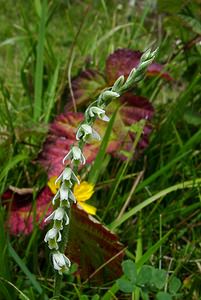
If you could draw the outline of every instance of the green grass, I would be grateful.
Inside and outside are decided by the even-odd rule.
[[[200,283],[200,233],[200,203],[201,157],[200,152],[201,132],[200,128],[201,112],[200,104],[201,84],[199,69],[201,53],[199,38],[200,30],[199,1],[137,1],[132,5],[123,1],[32,1],[3,1],[0,8],[1,17],[0,24],[0,161],[1,165],[0,182],[1,195],[10,185],[20,188],[32,188],[36,191],[45,186],[47,181],[45,172],[35,162],[48,132],[48,124],[54,120],[55,116],[62,112],[69,98],[72,78],[78,75],[80,71],[88,68],[97,69],[104,74],[107,56],[118,48],[128,48],[143,51],[150,47],[160,46],[157,61],[166,64],[166,69],[174,80],[168,82],[160,78],[146,78],[136,89],[136,93],[149,99],[154,107],[155,113],[152,123],[153,129],[148,147],[138,158],[122,161],[104,154],[111,132],[112,118],[94,165],[89,169],[84,170],[86,179],[97,184],[97,191],[91,200],[98,208],[97,217],[110,229],[115,231],[126,248],[125,259],[130,258],[137,262],[139,269],[145,264],[150,264],[175,274],[182,282],[181,299],[199,300],[201,296]],[[52,270],[48,250],[43,241],[46,230],[40,230],[36,223],[33,232],[30,236],[10,236],[4,225],[9,215],[9,210],[1,204],[0,215],[1,238],[0,243],[0,299],[51,299],[54,287]],[[91,299],[96,294],[100,295],[100,299],[131,299],[130,295],[126,295],[120,292],[116,282],[106,281],[100,284],[84,284],[78,275],[68,274],[65,278],[65,283],[62,287],[61,299]],[[140,299],[138,293],[134,293],[131,298],[136,300]],[[128,204],[125,212],[123,208],[128,199]],[[139,182],[134,186],[140,172]],[[33,200],[33,210],[35,206],[35,194]],[[149,299],[155,299],[153,293]]]

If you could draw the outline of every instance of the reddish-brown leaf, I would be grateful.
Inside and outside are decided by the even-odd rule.
[[[143,135],[139,142],[138,148],[143,149],[148,146],[148,137],[152,128],[149,122],[153,115],[154,110],[152,106],[146,98],[137,96],[130,93],[128,93],[120,98],[120,103],[123,104],[118,113],[111,134],[108,146],[106,152],[114,156],[122,158],[124,157],[118,153],[122,150],[131,151],[135,136],[129,131],[129,127],[142,119],[146,119],[147,121]],[[83,120],[84,116],[82,113],[77,113],[67,112],[67,113],[59,115],[51,125],[47,139],[44,144],[42,151],[39,158],[39,162],[44,166],[48,173],[48,178],[59,175],[63,169],[62,160],[69,150],[72,144],[76,142],[75,136],[78,125]],[[87,163],[91,163],[95,158],[99,150],[100,142],[91,140],[90,144],[85,144],[83,151],[87,161]],[[103,137],[108,124],[98,119],[93,126],[99,134]],[[108,109],[108,115],[111,115],[119,104],[119,100],[114,101]]]
[[[122,244],[118,240],[117,236],[110,231],[100,223],[93,217],[90,216],[84,211],[76,205],[73,205],[71,212],[71,219],[69,235],[69,241],[67,249],[67,254],[71,261],[78,263],[78,272],[82,280],[90,279],[90,281],[102,282],[105,280],[113,280],[121,275],[121,264],[124,253]],[[21,195],[14,193],[10,190],[6,191],[2,197],[4,203],[7,207],[9,211],[8,217],[6,225],[12,235],[27,235],[31,234],[35,225],[42,229],[45,226],[44,219],[52,212],[53,208],[51,202],[53,195],[49,188],[45,187],[39,194],[36,200],[36,204],[35,209],[32,205],[32,195]],[[101,269],[97,272],[95,271]]]
[[[52,209],[50,199],[51,201],[52,193],[47,186],[39,195],[37,199],[36,204],[34,207],[32,201],[33,195],[30,194],[26,195],[20,195],[9,190],[5,192],[2,196],[3,202],[6,206],[8,210],[8,216],[6,226],[9,230],[12,235],[20,235],[18,234],[27,235],[32,232],[35,225],[39,226],[42,229],[44,226],[44,219],[51,213]]]
[[[73,261],[78,263],[79,267],[78,271],[83,279],[85,280],[89,279],[90,281],[103,282],[107,280],[113,280],[121,275],[121,263],[124,255],[123,246],[118,240],[117,236],[110,231],[100,223],[96,219],[74,205],[72,211],[72,217],[69,238],[69,246],[67,250],[67,254],[71,259]]]
[[[139,51],[135,51],[128,49],[119,49],[109,56],[106,62],[106,73],[107,81],[111,86],[115,81],[116,79],[123,74],[126,78],[128,76],[131,70],[139,64],[142,53]],[[172,79],[168,73],[163,71],[164,66],[160,64],[156,63],[152,63],[148,68],[147,70],[147,74],[153,76],[157,75],[162,77],[168,80],[172,80]]]

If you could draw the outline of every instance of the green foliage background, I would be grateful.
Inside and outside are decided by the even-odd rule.
[[[175,1],[164,0],[152,1],[108,1],[104,0],[96,1],[9,1],[1,0],[0,12],[0,161],[1,165],[0,182],[0,195],[11,185],[19,187],[32,187],[36,190],[46,185],[46,175],[42,169],[33,162],[41,149],[48,130],[48,124],[62,110],[68,100],[67,93],[71,79],[84,69],[90,67],[104,72],[106,57],[117,48],[128,48],[143,51],[150,47],[160,46],[157,62],[164,63],[173,80],[169,83],[159,78],[146,79],[136,88],[139,94],[149,98],[155,109],[153,124],[154,128],[149,145],[144,154],[137,160],[126,163],[112,159],[102,164],[106,168],[98,176],[98,183],[101,188],[98,193],[99,218],[110,228],[114,229],[127,247],[126,256],[139,263],[139,269],[145,262],[157,267],[162,268],[179,277],[183,284],[181,290],[181,299],[200,299],[201,294],[200,285],[200,257],[201,253],[200,236],[200,180],[201,104],[200,100],[201,82],[200,77],[201,45],[200,0],[183,0]],[[53,275],[43,241],[44,234],[36,227],[30,237],[9,237],[4,230],[6,211],[2,205],[0,217],[1,234],[0,243],[0,299],[50,299],[53,288]],[[102,286],[90,286],[82,283],[72,275],[67,275],[60,299],[97,299],[96,293],[103,299],[141,299],[137,290],[131,295],[118,293],[114,283],[105,282]],[[132,174],[143,170],[144,176],[133,194],[126,214],[118,221],[117,217],[130,192],[134,182]],[[104,191],[105,183],[112,179],[110,192],[106,200]],[[139,205],[154,196],[152,203],[143,209]],[[168,238],[158,242],[169,232]],[[154,299],[154,294],[150,293],[150,299]],[[112,193],[118,185],[117,193]]]

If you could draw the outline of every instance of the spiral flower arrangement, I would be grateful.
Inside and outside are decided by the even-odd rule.
[[[56,194],[52,200],[52,203],[55,209],[46,219],[45,221],[52,221],[52,227],[46,234],[44,240],[48,245],[48,246],[51,251],[52,261],[54,269],[58,272],[59,278],[62,273],[69,270],[71,263],[64,253],[67,244],[68,236],[68,230],[70,219],[70,210],[72,203],[76,203],[76,199],[73,193],[72,188],[75,183],[79,184],[80,182],[78,178],[78,168],[80,164],[85,164],[86,160],[82,152],[84,144],[90,140],[88,139],[95,139],[100,140],[101,138],[97,132],[93,128],[94,121],[98,118],[108,123],[109,119],[105,111],[106,106],[114,99],[120,97],[125,92],[134,87],[136,83],[143,79],[147,68],[151,64],[155,57],[157,50],[151,52],[151,50],[147,50],[142,56],[139,64],[137,68],[133,68],[126,80],[123,75],[119,77],[111,88],[104,90],[94,102],[89,105],[85,112],[85,119],[78,127],[76,135],[77,144],[74,144],[63,160],[64,167],[63,171],[56,180],[55,184],[60,183],[60,187]],[[54,287],[58,290],[58,281],[57,279]]]

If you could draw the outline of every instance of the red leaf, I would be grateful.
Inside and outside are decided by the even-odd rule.
[[[133,124],[142,119],[147,119],[147,123],[144,129],[144,133],[140,140],[138,147],[142,149],[146,148],[148,145],[148,137],[152,128],[148,122],[153,115],[153,107],[146,98],[137,96],[127,92],[120,100],[120,102],[125,104],[120,110],[117,115],[106,152],[118,157],[123,158],[123,156],[118,154],[122,150],[130,151],[132,147],[135,136],[128,131],[128,127]],[[75,113],[67,112],[67,113],[59,115],[51,125],[50,128],[49,134],[39,158],[39,162],[44,166],[48,173],[48,178],[59,175],[63,169],[62,160],[69,150],[71,145],[76,142],[75,136],[78,125],[83,119],[84,115],[81,113]],[[91,163],[95,158],[99,150],[100,142],[92,141],[91,143],[85,145],[83,151],[87,161],[87,163]],[[98,119],[93,126],[103,138],[107,125],[108,124]],[[109,106],[108,112],[111,115],[118,104],[118,99]]]
[[[45,168],[48,172],[48,178],[54,176],[58,176],[62,172],[63,168],[62,160],[69,150],[71,145],[77,141],[75,137],[77,128],[79,123],[83,120],[84,116],[82,113],[73,113],[69,112],[64,114],[59,115],[51,125],[50,128],[48,137],[44,144],[43,149],[39,156],[39,161]],[[95,142],[97,143],[88,144],[84,146],[83,152],[85,156],[87,163],[91,163],[95,158],[98,151],[99,143]]]
[[[128,76],[131,70],[139,64],[142,53],[138,51],[134,51],[129,49],[119,49],[109,56],[106,62],[106,72],[107,82],[111,85],[114,83],[117,78],[123,74],[126,78]],[[172,80],[172,79],[168,73],[164,73],[163,70],[164,66],[157,63],[153,63],[148,67],[147,74],[152,76],[159,75],[164,78],[168,80]]]
[[[27,195],[21,195],[14,193],[10,190],[6,191],[2,197],[4,199],[2,203],[5,203],[5,194],[8,195],[9,192],[11,197],[6,199],[9,212],[8,213],[8,218],[6,224],[6,226],[9,230],[12,235],[17,235],[21,234],[26,235],[30,234],[33,230],[34,226],[34,223],[42,229],[44,226],[44,219],[51,213],[52,209],[50,205],[50,201],[52,197],[52,193],[47,186],[39,195],[36,202],[36,206],[33,209],[32,198],[33,197],[31,194]],[[36,214],[36,218],[34,222],[35,213]],[[35,208],[36,213],[34,211]]]
[[[86,280],[100,267],[100,271],[98,273],[90,278],[94,281],[114,280],[121,275],[121,264],[124,253],[122,244],[118,240],[117,236],[110,231],[100,223],[93,217],[89,216],[86,212],[74,205],[73,204],[71,212],[71,219],[69,235],[69,240],[67,248],[67,255],[72,261],[78,263],[78,271],[82,280]],[[52,212],[53,208],[51,202],[53,195],[49,188],[45,187],[39,194],[36,200],[36,208],[35,212],[32,203],[32,195],[20,195],[12,193],[10,190],[6,191],[2,197],[10,209],[6,226],[12,235],[28,235],[32,233],[34,226],[34,217],[36,217],[37,224],[41,229],[45,227],[44,219]],[[22,207],[21,205],[26,197],[26,203]],[[107,265],[102,268],[103,263]]]
[[[70,231],[69,238],[69,246],[67,249],[67,254],[71,259],[72,261],[77,262],[79,266],[78,270],[83,280],[90,279],[90,281],[103,282],[106,280],[113,280],[119,277],[122,273],[121,268],[121,263],[124,255],[123,246],[118,240],[117,236],[110,231],[100,223],[96,219],[74,205],[72,211],[72,215]],[[100,268],[100,270],[92,276],[95,271]],[[102,265],[107,263],[104,267]]]

